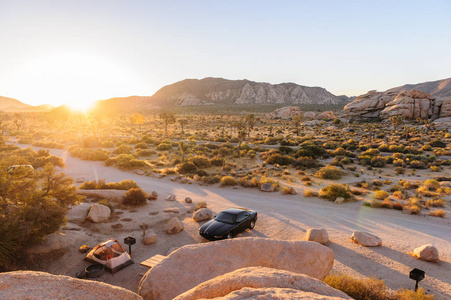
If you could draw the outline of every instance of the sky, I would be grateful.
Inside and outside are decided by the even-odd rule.
[[[437,80],[451,77],[451,0],[405,1],[279,0],[176,1],[114,0],[0,0],[0,96],[11,97],[31,105],[72,103],[82,106],[96,100],[135,95],[150,96],[163,86],[188,78],[220,77],[228,79],[246,79],[254,81],[275,83],[290,82],[308,86],[320,86],[337,95],[359,95],[373,89],[382,90],[405,84]]]

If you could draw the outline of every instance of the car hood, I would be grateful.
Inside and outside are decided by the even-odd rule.
[[[236,226],[234,225],[225,223],[214,220],[211,220],[203,225],[200,229],[200,231],[206,234],[214,236],[218,236],[222,235],[226,233],[234,227]]]

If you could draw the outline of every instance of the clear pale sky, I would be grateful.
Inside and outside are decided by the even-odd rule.
[[[451,1],[323,1],[319,0],[305,1],[264,1],[250,0],[206,1],[72,0],[0,0],[0,95],[15,98],[30,105],[71,103],[134,95],[149,96],[165,85],[189,78],[219,77],[275,83],[290,82],[310,86],[321,86],[335,94],[359,95],[372,89],[383,90],[404,84],[451,78]]]

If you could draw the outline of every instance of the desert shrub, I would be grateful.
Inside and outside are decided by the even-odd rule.
[[[367,156],[371,157],[378,156],[380,155],[380,151],[377,149],[370,149],[361,153],[362,156]]]
[[[441,170],[442,169],[438,166],[430,166],[431,171],[434,172],[440,172]]]
[[[114,147],[114,143],[111,141],[104,141],[106,142],[102,142],[100,145],[101,147],[106,148],[112,148]]]
[[[69,148],[69,152],[71,156],[81,158],[82,160],[99,161],[104,161],[108,159],[110,154],[108,150],[102,149],[81,148],[77,146],[73,146]]]
[[[440,209],[432,211],[429,212],[430,217],[431,216],[434,216],[444,218],[446,216],[446,212]]]
[[[424,145],[421,147],[421,150],[426,151],[431,151],[432,150],[432,146],[428,144]]]
[[[379,190],[375,192],[374,196],[377,200],[378,199],[382,200],[388,197],[389,195],[389,193],[385,191],[381,190]]]
[[[317,172],[315,173],[315,177],[316,176],[323,179],[340,179],[344,174],[344,172],[338,168],[334,166],[327,166],[322,168]]]
[[[132,150],[132,147],[126,145],[122,145],[118,147],[111,153],[116,154],[130,154]]]
[[[404,160],[402,159],[395,159],[393,162],[394,165],[398,167],[404,167],[405,165]]]
[[[425,186],[430,190],[434,190],[441,187],[440,186],[440,185],[438,181],[434,179],[428,179],[422,184]]]
[[[442,148],[446,148],[446,143],[438,139],[432,141],[428,144],[432,147]]]
[[[282,194],[285,195],[293,194],[293,191],[291,187],[282,187],[281,190]]]
[[[210,159],[210,164],[213,166],[223,166],[224,164],[224,159],[222,158],[216,158],[218,157]]]
[[[386,144],[381,144],[378,148],[379,151],[382,152],[389,152],[389,146]]]
[[[177,172],[181,174],[194,173],[197,169],[196,165],[193,164],[195,163],[189,162],[185,162],[178,166]]]
[[[207,157],[203,156],[195,156],[191,158],[190,157],[189,162],[190,162],[194,164],[197,168],[207,168],[211,166],[211,162],[210,161]]]
[[[400,191],[394,191],[393,193],[393,197],[397,198],[398,199],[402,199],[403,197],[403,193]]]
[[[407,146],[405,149],[406,153],[413,154],[421,154],[423,151],[422,150],[411,146]]]
[[[320,190],[319,195],[322,198],[324,198],[331,201],[335,201],[337,197],[342,197],[346,200],[351,200],[353,197],[349,186],[344,184],[333,184],[328,186],[324,187]]]
[[[401,289],[396,291],[394,296],[385,285],[383,281],[375,278],[357,279],[344,274],[331,273],[324,280],[325,283],[334,288],[342,291],[351,297],[356,300],[433,300],[434,296],[430,295],[426,295],[424,289],[419,288],[417,292],[410,290]]]
[[[131,206],[135,206],[142,205],[147,203],[147,194],[140,188],[132,188],[127,191],[124,196],[122,202],[122,204]]]
[[[202,182],[208,184],[212,184],[219,183],[221,178],[219,177],[221,176],[214,176],[208,175],[210,176],[203,176],[201,179]]]
[[[320,166],[320,163],[315,159],[311,157],[307,157],[305,156],[303,157],[298,157],[294,163],[292,164],[297,168],[315,168]]]
[[[278,148],[278,152],[282,154],[289,154],[294,152],[294,149],[290,147],[286,146],[281,146]]]
[[[171,150],[172,148],[172,144],[162,143],[161,143],[157,146],[156,150],[160,151],[164,151]]]
[[[420,213],[421,209],[418,205],[414,204],[412,205],[406,206],[406,207],[410,214],[418,214]]]
[[[410,167],[416,169],[425,169],[426,167],[426,166],[422,161],[414,160],[410,162]]]
[[[386,159],[384,157],[380,156],[376,156],[371,159],[370,164],[373,167],[384,167],[386,164]]]
[[[38,168],[45,166],[47,163],[51,163],[53,166],[57,166],[62,168],[65,167],[65,164],[62,158],[54,155],[50,155],[48,156],[43,156],[37,157],[35,161],[31,163],[33,164],[32,165],[35,169]]]
[[[130,169],[134,168],[130,165],[130,161],[135,159],[135,157],[133,155],[129,154],[120,154],[119,156],[112,158],[106,160],[105,163],[106,166],[112,166],[112,165],[116,166],[121,169]]]
[[[36,141],[32,143],[33,146],[46,148],[55,149],[64,149],[64,146],[65,145],[54,142],[48,142]]]
[[[139,148],[135,151],[135,155],[139,157],[150,156],[154,154],[156,154],[156,152],[152,150],[145,149],[141,149]]]
[[[404,153],[405,149],[405,147],[401,145],[397,146],[399,145],[390,145],[389,148],[389,152],[396,153]]]
[[[83,183],[79,186],[79,189],[109,189],[124,190],[128,190],[132,188],[138,188],[139,186],[132,180],[123,180],[119,182],[114,182],[106,183],[104,178],[99,180],[87,181]]]
[[[446,205],[446,201],[442,199],[430,199],[426,201],[425,206],[428,207],[444,207]]]
[[[296,158],[305,156],[315,158],[319,157],[325,154],[327,151],[323,148],[316,145],[311,141],[305,141],[300,145],[300,149],[296,152],[295,156]]]
[[[147,149],[149,148],[147,144],[142,142],[140,143],[139,143],[135,145],[135,149]]]
[[[305,188],[303,195],[306,197],[318,197],[319,195],[318,193],[312,190],[306,189]]]
[[[233,186],[237,184],[236,180],[231,176],[223,176],[220,181],[220,186]]]
[[[269,164],[273,164],[286,165],[290,164],[294,162],[294,158],[290,156],[282,155],[278,153],[274,153],[267,157],[267,158],[265,161],[265,163]]]

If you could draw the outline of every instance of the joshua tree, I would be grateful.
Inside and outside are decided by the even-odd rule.
[[[225,128],[231,115],[232,114],[228,113],[225,115],[221,115],[220,117],[222,129],[222,136],[224,136],[225,132]]]
[[[189,146],[189,145],[185,143],[182,140],[179,144],[179,146],[181,153],[181,159],[182,163],[184,162],[185,158],[186,151],[188,150]]]
[[[395,115],[397,116],[393,116],[388,119],[391,121],[391,122],[393,126],[395,131],[396,131],[398,126],[401,125],[404,120],[404,117],[400,115]]]
[[[185,127],[188,123],[188,120],[186,119],[179,119],[178,122],[180,124],[181,128],[181,133],[184,134],[184,125]]]
[[[300,126],[303,120],[303,115],[301,114],[295,114],[297,115],[293,116],[292,121],[296,129],[296,133],[299,137]]]
[[[21,126],[23,125],[23,119],[21,114],[17,113],[16,114],[15,112],[13,121],[17,129],[17,131],[19,131]]]
[[[238,138],[239,140],[237,148],[238,150],[238,155],[241,156],[241,151],[240,153],[241,147],[241,145],[246,135],[246,130],[239,130],[238,133]]]
[[[175,123],[176,119],[174,114],[172,113],[168,113],[164,112],[159,114],[160,119],[163,120],[165,127],[165,135],[167,135],[167,129],[169,124],[171,124]]]
[[[247,125],[247,130],[248,140],[250,137],[250,133],[253,129],[257,121],[254,114],[249,114],[245,116],[245,121]]]
[[[141,125],[145,123],[146,119],[142,114],[137,113],[133,115],[130,118],[131,123],[139,126],[139,132],[141,132]]]

